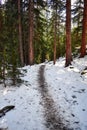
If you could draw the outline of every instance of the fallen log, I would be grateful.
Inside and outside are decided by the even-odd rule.
[[[15,106],[13,105],[9,105],[11,106],[6,106],[1,109],[0,110],[0,118],[6,114],[6,113],[12,109],[14,109]]]

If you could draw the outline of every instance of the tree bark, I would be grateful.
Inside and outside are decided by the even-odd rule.
[[[66,60],[65,67],[69,66],[70,65],[72,60],[71,49],[71,0],[66,0]]]
[[[33,38],[34,30],[33,32],[34,24],[34,20],[33,22],[34,18],[33,20],[34,16],[34,5],[33,0],[29,0],[29,36],[28,40],[29,38],[28,43],[28,47],[29,49],[28,54],[29,64],[32,65],[34,64],[34,56],[33,43]]]
[[[84,7],[83,20],[83,24],[82,33],[82,37],[81,48],[81,52],[80,57],[84,57],[86,54],[86,49],[87,35],[87,0],[84,0]]]
[[[21,65],[24,66],[24,60],[23,51],[23,47],[22,34],[22,29],[21,16],[21,2],[22,1],[18,0],[18,15],[19,29],[19,47],[20,55]]]
[[[57,4],[56,7],[55,13],[54,26],[54,63],[53,61],[54,65],[56,62],[56,50],[57,46],[56,48],[57,42],[57,37],[56,39],[57,31]]]
[[[54,27],[54,62],[53,62],[55,65],[56,61],[56,22],[55,20]]]

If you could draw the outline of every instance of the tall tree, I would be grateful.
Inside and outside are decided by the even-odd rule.
[[[28,53],[28,57],[29,61],[28,61],[30,65],[34,64],[34,56],[33,43],[34,29],[34,4],[33,0],[29,0],[29,32],[28,45],[29,49]]]
[[[21,16],[21,0],[18,0],[18,16],[19,30],[19,45],[20,57],[22,67],[24,64],[23,49],[23,45],[22,38],[22,29]]]
[[[0,5],[0,30],[1,32],[2,22],[2,13],[1,6],[1,2]]]
[[[70,65],[72,60],[71,49],[71,0],[66,0],[66,61],[65,65],[66,67]]]
[[[83,23],[82,32],[82,36],[81,49],[81,53],[80,57],[84,57],[86,54],[86,49],[87,35],[87,0],[84,0],[84,8],[83,19]]]
[[[57,40],[57,4],[56,6],[55,12],[54,25],[54,65],[56,62],[56,52]]]

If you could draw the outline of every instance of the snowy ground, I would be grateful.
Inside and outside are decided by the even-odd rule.
[[[87,57],[79,59],[74,59],[71,66],[70,66],[66,68],[64,66],[65,62],[64,58],[60,58],[54,66],[52,62],[45,63],[45,69],[44,76],[47,83],[49,92],[53,99],[55,103],[56,109],[58,109],[58,111],[60,111],[61,118],[62,118],[64,123],[69,127],[67,128],[73,128],[73,130],[87,130],[87,73],[80,75],[84,72],[83,71],[87,65]],[[39,92],[39,88],[38,77],[39,69],[42,64],[39,65],[29,66],[22,68],[27,70],[24,77],[22,77],[25,81],[29,81],[19,87],[11,87],[3,88],[1,84],[0,89],[0,108],[1,108],[7,105],[15,105],[14,109],[6,113],[6,115],[1,118],[0,119],[0,128],[4,127],[5,128],[9,127],[8,128],[8,130],[48,130],[45,125],[46,122],[44,118],[44,111],[43,104],[41,98],[41,93]]]

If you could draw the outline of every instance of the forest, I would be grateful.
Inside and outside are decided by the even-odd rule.
[[[87,130],[87,0],[0,0],[0,130]]]
[[[12,84],[17,84],[15,83],[19,81],[20,73],[18,69],[18,68],[22,67],[26,65],[30,65],[42,63],[46,61],[46,60],[50,61],[52,60],[54,65],[56,63],[56,59],[60,57],[66,57],[65,66],[66,67],[70,65],[72,60],[73,60],[73,57],[79,56],[80,58],[85,56],[86,54],[87,31],[87,0],[77,0],[74,2],[70,0],[14,0],[16,1],[11,0],[7,0],[3,1],[4,0],[0,1],[0,76],[1,82],[3,82],[5,86],[5,80],[9,78],[10,79],[12,80]]]

